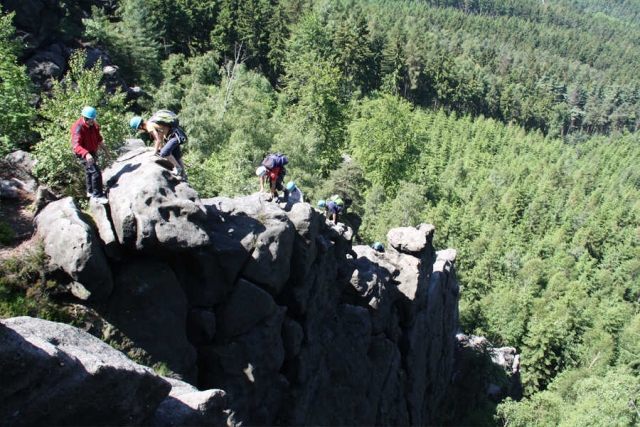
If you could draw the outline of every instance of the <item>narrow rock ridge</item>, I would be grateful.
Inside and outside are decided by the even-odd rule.
[[[457,347],[459,289],[455,275],[455,249],[436,251],[432,242],[435,227],[426,224],[389,230],[387,252],[377,252],[367,246],[352,246],[352,230],[341,224],[335,225],[307,202],[291,205],[268,202],[262,193],[233,199],[224,197],[201,199],[188,183],[180,180],[146,147],[134,140],[114,164],[104,171],[109,204],[90,203],[92,219],[82,214],[71,197],[47,203],[36,217],[37,234],[44,240],[51,273],[67,278],[69,292],[94,315],[83,329],[98,337],[146,360],[146,364],[161,363],[170,370],[166,379],[139,365],[121,366],[121,354],[82,331],[74,332],[75,342],[66,340],[70,326],[28,318],[7,319],[0,333],[14,337],[0,347],[2,373],[13,372],[10,354],[26,347],[46,370],[62,378],[87,374],[92,381],[75,381],[72,387],[51,380],[36,390],[42,395],[66,399],[53,416],[26,395],[39,374],[34,370],[26,380],[10,375],[3,384],[13,384],[5,392],[0,414],[29,413],[31,422],[53,424],[72,419],[83,396],[99,395],[102,369],[118,372],[123,389],[102,399],[103,405],[117,405],[120,398],[130,405],[86,422],[99,424],[212,425],[426,425],[443,418],[441,406],[454,377],[454,352]],[[99,354],[110,354],[90,369],[84,360],[83,346],[100,346]],[[61,368],[57,361],[71,357],[78,362]],[[151,384],[160,396],[145,389]],[[9,425],[23,423],[14,417]]]

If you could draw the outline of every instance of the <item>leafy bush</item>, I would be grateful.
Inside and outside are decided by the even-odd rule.
[[[105,143],[112,152],[123,144],[128,131],[127,123],[122,119],[122,113],[125,108],[125,95],[119,91],[113,95],[106,92],[104,86],[100,84],[102,78],[101,63],[97,63],[90,69],[84,69],[86,55],[84,51],[77,51],[72,54],[69,65],[70,69],[63,82],[53,82],[52,97],[43,99],[43,104],[40,113],[45,120],[38,127],[42,139],[35,147],[35,155],[38,161],[34,169],[35,176],[54,190],[64,194],[77,196],[84,193],[84,176],[80,165],[72,151],[70,140],[70,130],[74,122],[79,118],[82,108],[87,105],[94,106],[98,112],[98,121]],[[104,155],[99,158],[104,162]]]
[[[30,81],[25,72],[25,66],[19,66],[17,58],[20,48],[16,41],[10,39],[15,31],[11,23],[14,13],[0,17],[0,56],[0,82],[2,86],[0,93],[0,134],[0,158],[19,147],[18,142],[25,140],[31,135],[29,127],[36,112],[28,103],[30,91]]]

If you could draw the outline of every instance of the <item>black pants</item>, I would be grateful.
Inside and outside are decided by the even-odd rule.
[[[90,165],[86,158],[76,154],[77,158],[78,158],[85,168],[87,193],[95,196],[99,196],[103,195],[103,187],[102,174],[100,169],[98,165],[98,159],[97,152],[90,153],[95,161]]]

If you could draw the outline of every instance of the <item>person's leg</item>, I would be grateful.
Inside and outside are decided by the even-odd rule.
[[[172,163],[174,167],[180,167],[180,166],[173,153],[177,146],[179,151],[179,140],[176,138],[171,138],[160,151],[160,156],[167,159]]]
[[[89,196],[93,196],[94,194],[92,175],[91,166],[83,158],[83,162],[85,167],[85,177],[86,183],[87,193]]]
[[[96,162],[92,165],[91,178],[93,190],[93,196],[103,196],[103,186],[102,175],[101,170]]]
[[[284,189],[283,183],[284,177],[284,173],[281,173],[278,177],[276,181],[275,188],[276,192],[275,193],[277,198],[278,196],[278,191],[283,191],[284,197],[286,198],[288,194],[287,190]]]
[[[163,157],[170,161],[174,168],[179,166],[179,165],[175,158],[171,155],[166,155],[168,156],[161,156]]]
[[[76,156],[85,169],[85,182],[88,196],[92,196],[95,195],[95,190],[93,184],[93,173],[95,169],[94,164],[90,164],[85,158],[77,154]]]
[[[180,174],[185,180],[187,176],[185,168],[184,163],[182,158],[180,144],[178,143],[173,150],[172,153],[178,165],[180,172]]]

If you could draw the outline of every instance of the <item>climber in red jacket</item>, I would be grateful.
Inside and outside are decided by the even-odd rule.
[[[111,161],[112,158],[104,143],[103,138],[100,133],[99,127],[96,121],[97,114],[95,108],[87,106],[82,109],[82,117],[75,122],[71,129],[71,136],[73,151],[85,168],[86,178],[87,197],[91,197],[100,202],[106,202],[108,201],[103,192],[102,173],[97,163],[98,159],[97,151],[100,147]]]

